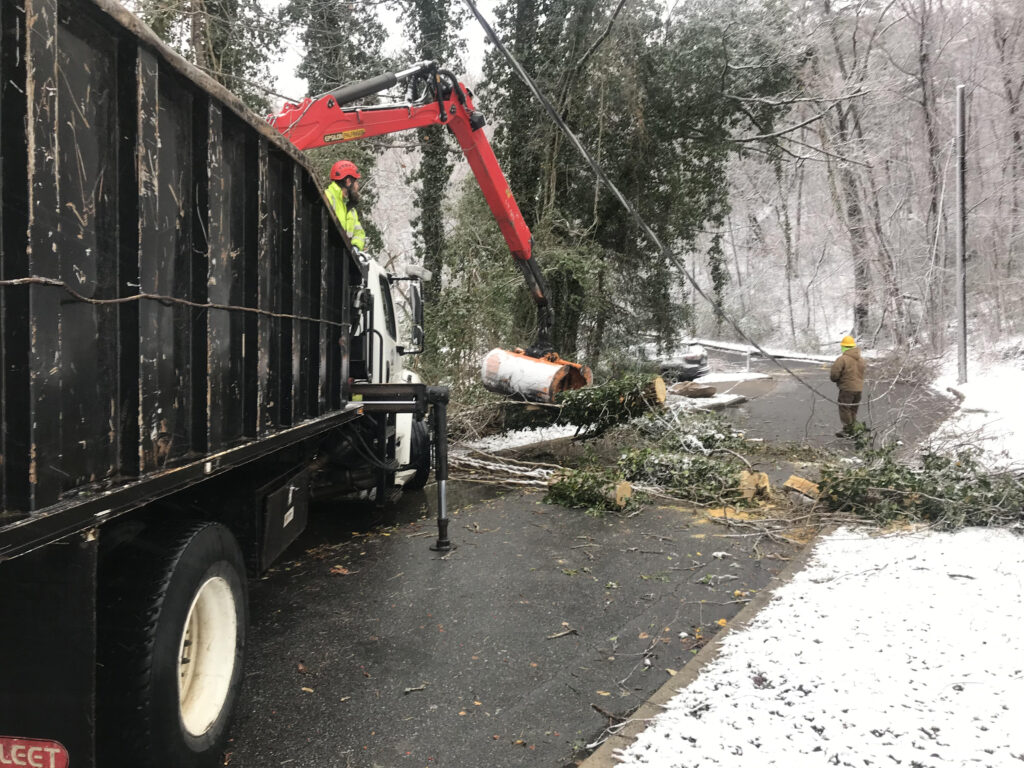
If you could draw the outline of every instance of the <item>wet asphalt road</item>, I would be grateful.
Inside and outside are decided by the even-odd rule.
[[[725,538],[731,529],[679,508],[646,507],[637,516],[596,518],[542,503],[540,493],[516,493],[482,500],[464,496],[457,484],[452,491],[454,553],[444,558],[427,549],[437,532],[422,494],[409,494],[391,525],[367,528],[367,509],[318,509],[304,535],[269,576],[252,584],[249,653],[243,692],[226,763],[247,768],[363,766],[487,767],[572,765],[611,721],[634,710],[690,659],[698,649],[783,567],[790,550],[763,541],[755,557],[752,538]]]
[[[848,448],[847,440],[834,436],[840,428],[837,406],[821,397],[770,360],[755,358],[750,361],[749,370],[773,376],[773,383],[746,403],[726,410],[723,415],[749,436],[772,442],[801,443],[836,449]],[[879,438],[900,439],[910,446],[923,440],[953,412],[953,403],[928,387],[894,380],[895,368],[869,360],[864,393],[858,416]],[[804,361],[781,360],[785,366],[820,393],[835,400],[837,388],[829,379],[830,364]],[[747,368],[745,355],[709,350],[712,370],[716,372],[743,371]]]

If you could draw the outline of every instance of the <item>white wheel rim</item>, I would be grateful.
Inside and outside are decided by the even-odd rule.
[[[206,580],[196,592],[185,623],[179,648],[179,675],[178,679],[179,707],[182,724],[190,735],[199,736],[207,732],[220,715],[227,697],[234,669],[237,639],[237,627],[235,599],[229,584],[223,577],[215,576]]]

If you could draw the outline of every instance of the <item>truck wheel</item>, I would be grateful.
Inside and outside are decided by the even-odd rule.
[[[404,488],[408,490],[420,490],[427,484],[431,469],[431,449],[429,431],[425,422],[421,420],[412,422],[410,456],[410,464],[417,472],[405,483]]]
[[[244,560],[231,531],[217,523],[204,522],[171,528],[150,528],[101,567],[101,578],[111,586],[101,592],[100,620],[99,765],[196,768],[219,764],[242,675],[247,608]]]

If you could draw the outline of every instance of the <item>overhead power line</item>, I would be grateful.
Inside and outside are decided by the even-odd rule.
[[[741,338],[816,395],[834,404],[838,404],[836,400],[826,395],[790,368],[781,360],[770,354],[744,332],[733,318],[721,308],[716,307],[714,302],[699,285],[683,260],[677,257],[658,237],[579,140],[544,94],[540,91],[535,82],[503,43],[472,0],[464,0],[469,9],[483,29],[489,40],[503,56],[559,128],[589,165],[597,177],[611,192],[645,235],[656,247],[662,256],[674,265],[686,278],[698,295],[720,315],[735,331]]]

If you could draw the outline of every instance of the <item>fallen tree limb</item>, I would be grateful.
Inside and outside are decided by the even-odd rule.
[[[659,410],[663,407],[667,394],[665,382],[660,376],[644,375],[631,375],[603,384],[566,392],[559,396],[558,402],[561,407],[560,422],[577,426],[592,435],[597,434],[615,425],[624,423],[653,410]]]

